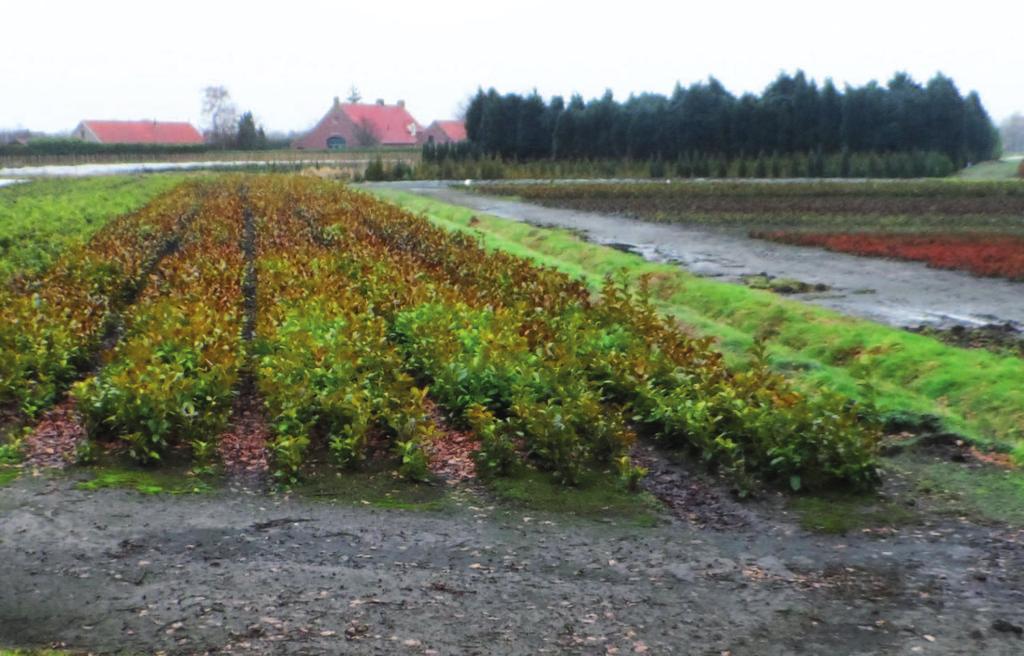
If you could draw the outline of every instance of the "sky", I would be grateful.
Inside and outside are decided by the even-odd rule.
[[[963,93],[976,89],[996,122],[1024,108],[1024,46],[1010,37],[1024,22],[1024,4],[1018,0],[928,1],[909,0],[709,2],[631,0],[627,2],[532,0],[505,1],[367,2],[304,0],[256,3],[227,0],[118,1],[5,0],[0,6],[0,130],[20,127],[49,132],[71,131],[80,119],[134,119],[187,120],[202,126],[201,94],[206,85],[226,85],[240,111],[251,110],[268,131],[305,130],[326,112],[334,96],[346,97],[354,84],[366,101],[403,99],[419,123],[456,116],[479,86],[524,93],[536,88],[543,96],[580,94],[589,99],[610,88],[619,99],[644,91],[670,93],[677,81],[687,85],[714,75],[733,93],[760,92],[780,72],[801,69],[820,82],[829,76],[839,84],[888,80],[895,71],[906,71],[922,82],[939,70],[953,78]]]

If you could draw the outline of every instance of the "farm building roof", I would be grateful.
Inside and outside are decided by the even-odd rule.
[[[453,142],[459,142],[467,139],[466,127],[464,121],[456,120],[439,120],[434,122],[439,129],[443,131]]]
[[[405,108],[404,104],[390,105],[380,104],[344,103],[339,106],[345,114],[357,125],[367,125],[381,144],[390,145],[417,145],[416,132],[422,128]]]
[[[132,121],[108,121],[86,120],[81,123],[93,134],[100,143],[159,144],[204,144],[203,137],[195,127],[186,122]]]

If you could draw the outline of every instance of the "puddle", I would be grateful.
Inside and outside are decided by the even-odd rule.
[[[830,293],[798,296],[800,301],[827,307],[846,314],[900,327],[927,325],[939,328],[1007,323],[1019,329],[1024,328],[1024,285],[999,279],[974,277],[966,273],[928,268],[925,264],[862,257],[751,239],[745,229],[653,223],[608,215],[553,208],[472,193],[450,187],[448,182],[385,182],[381,186],[400,189],[508,219],[575,230],[591,241],[637,254],[650,261],[677,264],[698,275],[740,283],[745,276],[761,274],[828,286]]]

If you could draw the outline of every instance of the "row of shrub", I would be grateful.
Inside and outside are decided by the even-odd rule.
[[[829,250],[864,256],[881,257],[924,262],[933,267],[965,271],[978,275],[1024,281],[1024,237],[1010,234],[962,234],[938,233],[914,234],[854,232],[846,233],[790,232],[781,231],[763,232],[752,232],[753,237],[796,245],[821,247]]]
[[[427,477],[424,443],[432,438],[435,428],[426,400],[426,393],[405,371],[401,356],[388,339],[388,326],[352,284],[366,263],[352,253],[352,247],[339,248],[321,224],[310,215],[294,210],[317,204],[309,195],[316,187],[275,182],[261,186],[252,197],[258,232],[258,320],[254,349],[256,383],[271,421],[273,437],[270,447],[278,478],[293,482],[299,475],[310,450],[328,454],[337,465],[350,468],[368,459],[373,449],[389,443],[401,460],[400,473],[415,480]]]
[[[517,195],[530,200],[553,200],[587,198],[598,199],[628,198],[632,199],[675,198],[686,200],[707,198],[745,200],[761,200],[775,198],[818,198],[925,199],[1004,202],[1016,204],[1024,197],[1024,186],[1013,180],[950,180],[851,181],[841,180],[790,181],[784,184],[767,181],[720,181],[713,184],[680,180],[669,183],[650,181],[574,181],[529,184],[515,183],[494,183],[477,185],[474,189],[481,192],[502,195]]]
[[[270,446],[274,468],[285,481],[300,476],[312,450],[321,450],[342,465],[354,466],[380,446],[397,453],[406,476],[424,476],[426,447],[439,435],[434,403],[455,427],[472,431],[479,441],[478,467],[486,475],[501,475],[527,466],[547,471],[567,485],[576,482],[586,468],[616,466],[629,478],[638,475],[627,454],[637,431],[693,453],[709,466],[729,474],[746,490],[761,479],[798,489],[839,485],[869,487],[877,478],[874,456],[877,433],[862,417],[870,411],[826,392],[806,397],[769,369],[763,350],[755,349],[752,368],[731,372],[709,340],[694,338],[654,310],[644,287],[634,291],[610,279],[598,295],[563,274],[504,253],[486,251],[470,235],[449,233],[392,205],[332,183],[305,177],[222,178],[201,202],[198,219],[178,252],[162,261],[140,299],[126,314],[126,333],[101,371],[74,389],[92,436],[124,439],[139,460],[158,461],[174,444],[187,444],[201,461],[212,455],[248,356],[273,434]],[[255,287],[256,332],[251,351],[243,341],[243,290]]]
[[[781,155],[777,153],[732,157],[687,153],[673,160],[657,158],[645,160],[533,160],[520,162],[482,155],[468,147],[466,157],[431,156],[414,165],[399,162],[387,167],[380,158],[370,161],[362,177],[368,181],[422,179],[459,180],[610,178],[853,178],[936,178],[949,176],[957,170],[955,165],[944,153],[920,151],[883,153],[879,152],[855,153],[845,152],[826,155],[819,151]]]
[[[115,155],[134,154],[150,156],[205,153],[215,148],[207,144],[149,144],[115,143],[108,144],[93,142],[72,138],[48,137],[34,138],[23,144],[19,143],[0,145],[0,156],[45,156],[82,155]]]
[[[188,444],[197,460],[208,461],[214,453],[217,435],[229,419],[235,387],[244,355],[241,338],[244,259],[241,247],[243,232],[242,198],[234,184],[222,182],[203,199],[195,223],[178,251],[161,262],[138,302],[125,313],[126,332],[99,373],[75,385],[73,392],[92,439],[117,438],[127,443],[131,454],[141,462],[159,461],[172,445]]]
[[[457,424],[473,429],[481,441],[479,458],[485,472],[502,473],[525,462],[550,471],[566,482],[573,482],[587,463],[607,463],[624,459],[635,428],[676,446],[690,449],[709,464],[727,471],[747,486],[755,477],[783,482],[797,489],[841,483],[866,486],[875,480],[873,430],[858,416],[865,410],[827,393],[807,398],[769,370],[762,352],[749,372],[730,372],[709,341],[692,338],[655,311],[644,293],[635,294],[610,281],[596,298],[566,276],[499,252],[486,252],[468,236],[450,234],[387,204],[341,189],[323,188],[320,200],[309,199],[305,206],[350,258],[347,265],[348,286],[390,327],[392,341],[399,346],[407,369],[416,376]]]
[[[169,176],[104,176],[93,178],[76,179],[62,178],[35,181],[31,184],[12,185],[0,191],[0,284],[18,284],[18,280],[31,281],[47,270],[62,253],[83,243],[111,219],[137,209],[161,192],[179,184],[182,180]]]
[[[71,381],[90,364],[105,334],[113,328],[119,314],[145,285],[152,267],[182,238],[191,222],[202,187],[197,183],[190,183],[160,197],[139,211],[111,221],[85,244],[68,250],[37,280],[22,279],[20,289],[0,288],[0,405],[15,407],[29,417],[53,403]]]

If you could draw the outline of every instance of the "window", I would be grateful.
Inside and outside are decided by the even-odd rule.
[[[333,135],[327,139],[326,144],[327,148],[331,150],[343,149],[346,145],[346,141],[344,137],[337,135]]]

